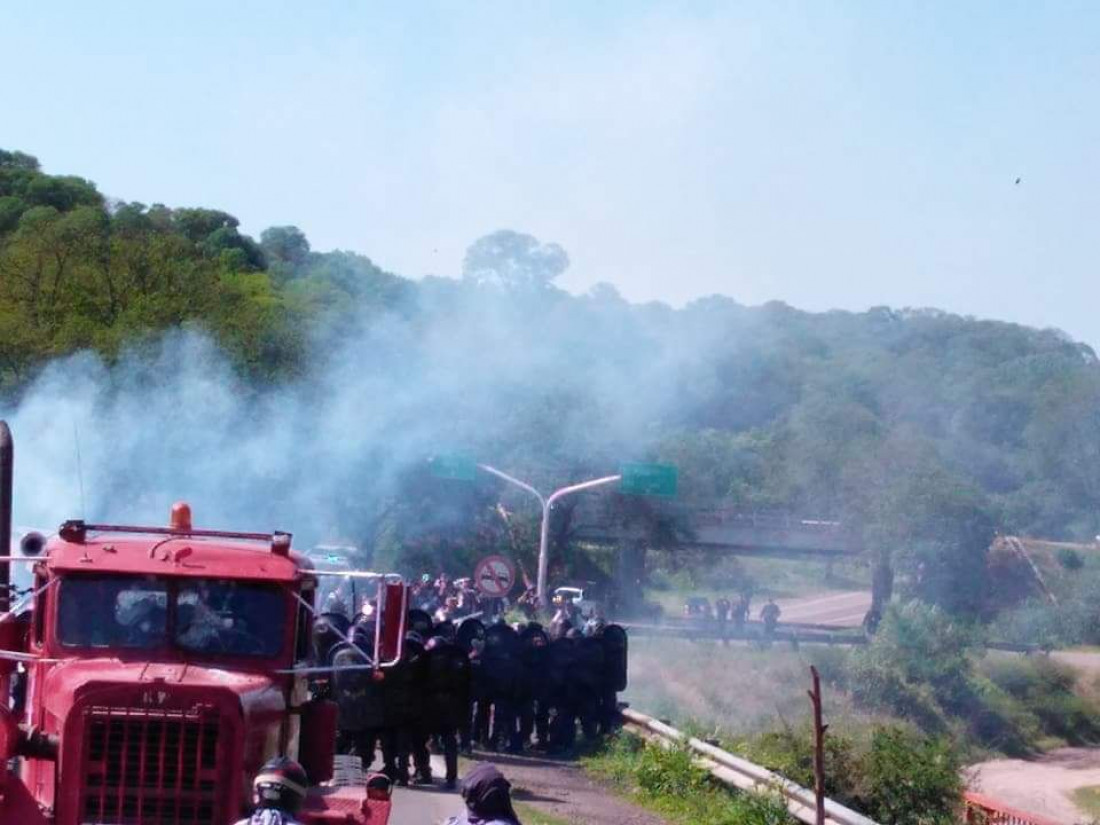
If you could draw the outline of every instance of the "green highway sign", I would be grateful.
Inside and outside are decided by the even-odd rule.
[[[678,481],[678,472],[675,465],[638,463],[623,464],[621,471],[621,490],[624,494],[672,497],[676,496]]]
[[[443,479],[461,481],[474,481],[477,473],[477,464],[473,459],[463,454],[439,454],[429,459],[430,470],[433,476]]]

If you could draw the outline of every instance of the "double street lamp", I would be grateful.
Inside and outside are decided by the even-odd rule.
[[[434,456],[431,460],[433,473],[439,477],[456,481],[473,482],[479,469],[529,493],[539,501],[542,511],[540,531],[537,585],[537,594],[541,606],[548,605],[547,590],[550,514],[555,502],[568,495],[622,481],[622,491],[626,494],[669,498],[675,496],[677,487],[677,472],[675,466],[658,464],[624,464],[620,473],[565,486],[545,496],[533,486],[492,466],[474,461],[460,454]]]
[[[622,475],[612,475],[567,486],[555,491],[546,497],[532,486],[489,465],[478,463],[478,468],[511,484],[529,493],[537,498],[542,508],[539,548],[537,582],[537,594],[540,606],[548,605],[547,591],[549,531],[550,512],[555,502],[570,494],[610,484],[622,480]]]

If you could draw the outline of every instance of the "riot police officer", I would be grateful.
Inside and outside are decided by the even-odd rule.
[[[366,622],[354,625],[351,634],[351,643],[338,646],[332,654],[333,678],[333,694],[338,707],[338,727],[337,750],[342,753],[356,754],[361,758],[364,771],[371,766],[376,746],[381,745],[383,760],[383,771],[391,781],[397,776],[396,764],[397,750],[396,733],[386,716],[386,700],[384,682],[378,678],[382,672],[373,669],[374,627],[372,623]]]
[[[571,684],[574,677],[577,658],[576,646],[578,635],[575,629],[570,629],[563,635],[553,640],[550,646],[550,695],[549,704],[551,709],[550,736],[552,753],[570,750],[574,746],[576,722],[579,711],[576,704],[576,693]]]
[[[486,629],[485,647],[482,657],[482,673],[488,701],[492,706],[492,728],[490,732],[489,743],[491,751],[503,748],[513,751],[521,751],[517,719],[517,707],[521,686],[521,664],[519,660],[519,639],[514,629],[501,620]]]
[[[549,717],[550,683],[547,677],[550,664],[550,637],[538,622],[529,622],[519,633],[520,641],[521,683],[519,709],[519,725],[520,741],[524,746],[531,741],[532,732],[537,737],[536,747],[541,750],[549,749]]]
[[[409,768],[411,758],[418,776],[430,772],[429,756],[426,747],[427,737],[422,722],[425,706],[425,692],[427,679],[423,639],[416,631],[409,631],[406,635],[401,660],[389,670],[383,683],[387,721],[393,726],[397,742],[396,783],[405,787],[410,779]]]
[[[604,624],[599,619],[586,623],[583,635],[577,641],[577,662],[574,675],[570,682],[575,704],[586,740],[592,741],[599,734],[601,717],[601,697],[605,666],[603,641],[598,634],[602,634]]]
[[[453,789],[457,782],[458,762],[458,731],[470,714],[470,663],[466,654],[457,646],[441,636],[435,636],[425,645],[426,673],[425,710],[424,717],[430,734],[438,737],[443,749],[446,768],[446,788]],[[418,782],[431,781],[430,766],[425,771],[418,768],[417,777]]]

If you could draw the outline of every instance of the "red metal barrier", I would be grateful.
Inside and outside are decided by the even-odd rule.
[[[1065,825],[1057,820],[1027,812],[1004,805],[996,800],[978,793],[968,792],[964,794],[966,807],[966,822],[970,825]]]

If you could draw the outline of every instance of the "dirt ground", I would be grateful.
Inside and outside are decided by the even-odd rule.
[[[1093,818],[1073,804],[1072,797],[1073,791],[1082,787],[1100,785],[1100,750],[1088,748],[1062,748],[1047,753],[1033,760],[1004,759],[985,762],[968,769],[971,789],[989,796],[1010,806],[1041,815],[1069,824],[1089,822]]]
[[[994,760],[973,766],[968,771],[972,789],[1023,810],[1047,816],[1065,823],[1091,822],[1092,817],[1077,807],[1072,800],[1073,792],[1079,788],[1100,785],[1100,748],[1059,748],[1029,760],[1010,759]],[[1095,689],[1096,681],[1100,676],[1100,652],[1084,651],[1059,651],[1052,654],[1052,659],[1079,669],[1082,689]]]
[[[616,796],[571,763],[553,759],[499,754],[484,754],[483,759],[496,765],[513,785],[513,795],[516,800],[565,821],[577,825],[667,825],[662,819]],[[462,799],[456,791],[445,791],[438,782],[434,787],[398,789],[395,793],[391,825],[435,825],[462,811]],[[433,757],[433,772],[442,776],[442,765],[438,757]],[[460,773],[465,773],[473,763],[461,759]]]
[[[513,784],[515,799],[575,825],[666,825],[661,818],[616,796],[604,786],[587,776],[580,768],[565,762],[535,757],[499,754],[491,759]]]

